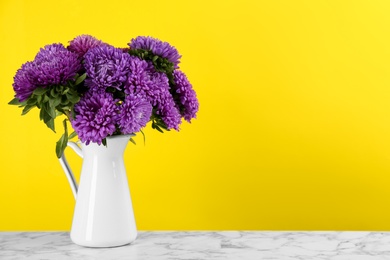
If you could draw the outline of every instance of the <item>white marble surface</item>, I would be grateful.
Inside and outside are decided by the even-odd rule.
[[[274,259],[291,260],[321,259],[342,260],[369,260],[390,259],[390,232],[249,232],[228,231],[224,232],[140,232],[136,241],[132,244],[115,248],[108,248],[98,249],[81,247],[71,243],[68,232],[0,232],[0,260],[17,259],[37,259],[41,260],[52,259],[81,259],[85,260],[94,259],[118,259],[157,260],[161,259],[184,260],[206,259],[217,260]]]

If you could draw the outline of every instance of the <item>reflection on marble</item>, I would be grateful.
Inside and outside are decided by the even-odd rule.
[[[0,260],[23,259],[37,259],[44,260],[54,259],[58,260],[65,259],[116,259],[157,260],[161,259],[184,260],[206,259],[215,260],[231,260],[262,259],[273,260],[277,259],[286,260],[326,259],[335,260],[381,260],[390,259],[390,232],[249,232],[226,231],[222,232],[140,232],[136,241],[130,245],[114,248],[106,248],[100,249],[79,247],[71,242],[68,233],[62,232],[0,232]]]

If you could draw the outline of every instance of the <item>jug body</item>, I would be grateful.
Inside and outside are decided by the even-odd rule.
[[[81,144],[83,160],[80,181],[77,192],[77,196],[72,225],[70,235],[73,242],[79,245],[90,247],[111,247],[124,245],[133,242],[137,236],[137,232],[132,203],[126,173],[123,157],[123,154],[130,136],[126,135],[120,135],[107,138],[107,146],[90,143],[89,145]]]

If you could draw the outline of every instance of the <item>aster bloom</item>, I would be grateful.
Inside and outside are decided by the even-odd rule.
[[[126,86],[125,91],[126,94],[135,93],[145,97],[152,105],[155,109],[157,114],[163,121],[166,125],[168,129],[174,129],[179,130],[179,126],[181,123],[181,116],[169,91],[169,81],[165,73],[157,72],[154,68],[151,62],[147,62],[136,57],[131,57],[130,68],[130,72]]]
[[[130,94],[126,97],[124,102],[122,103],[120,108],[119,123],[122,134],[129,134],[134,133],[140,131],[141,128],[145,127],[147,123],[150,119],[152,112],[152,108],[151,104],[144,99],[141,95]]]
[[[178,130],[181,123],[181,116],[177,106],[174,101],[173,97],[170,92],[169,80],[165,73],[155,71],[153,67],[149,65],[149,70],[148,70],[151,81],[151,84],[149,84],[149,89],[146,93],[152,103],[156,108],[156,114],[159,115],[167,127],[169,129],[173,129]]]
[[[131,42],[127,45],[129,45],[131,49],[140,49],[149,50],[153,52],[153,54],[160,56],[167,59],[167,60],[171,62],[175,65],[176,69],[180,61],[179,60],[181,57],[176,48],[167,43],[152,37],[151,37],[140,36],[136,38],[131,40]]]
[[[178,131],[179,131],[179,127],[181,123],[181,116],[172,98],[168,98],[165,100],[162,101],[164,102],[159,103],[156,112],[156,114],[160,116],[163,121],[168,129],[174,129]]]
[[[101,41],[90,35],[80,35],[69,42],[69,47],[68,45],[67,49],[77,54],[80,58],[84,56],[87,51],[92,48],[100,46],[107,46],[109,45]]]
[[[28,62],[24,64],[23,64],[21,68],[19,69],[14,77],[13,90],[14,88],[16,99],[17,97],[20,102],[26,101],[37,87],[33,83],[30,77],[30,75],[34,69],[32,62]]]
[[[69,80],[73,80],[76,74],[81,67],[81,65],[77,55],[69,51],[59,44],[51,44],[53,45],[48,45],[41,49],[34,59],[34,61],[25,63],[17,72],[14,78],[14,82],[13,86],[16,93],[16,97],[21,101],[27,100],[35,89],[39,87],[48,87],[54,85],[64,84]]]
[[[169,80],[165,73],[161,72],[157,72],[151,62],[147,62],[148,66],[146,69],[149,80],[149,82],[148,89],[144,89],[145,92],[149,98],[153,105],[157,107],[159,104],[164,103],[165,100],[169,99],[171,95],[170,96],[169,88],[170,90]]]
[[[56,43],[52,44],[44,46],[44,48],[41,48],[37,55],[36,54],[35,60],[43,59],[47,59],[51,55],[54,53],[65,51],[67,51],[67,49],[60,43]]]
[[[129,65],[131,57],[128,53],[125,53],[120,49],[109,46],[101,46],[90,49],[84,56],[85,60],[84,66],[89,77],[86,82],[88,86],[100,88],[105,90],[106,88],[111,87],[121,90],[122,86],[127,80],[128,75],[129,71]]]
[[[137,93],[141,93],[143,95],[147,94],[145,92],[151,88],[149,86],[151,83],[150,77],[148,73],[149,69],[149,66],[147,62],[137,57],[131,56],[130,57],[129,62],[128,67],[129,65],[129,72],[128,76],[127,81],[124,86],[124,92],[127,94]]]
[[[176,70],[173,73],[174,81],[175,83],[172,89],[176,95],[178,103],[179,108],[182,116],[190,123],[192,118],[196,118],[196,114],[199,108],[199,103],[196,94],[186,76],[182,71]]]
[[[71,122],[74,129],[77,133],[81,141],[86,143],[87,145],[91,142],[101,144],[103,139],[113,134],[116,129],[116,123],[118,119],[118,109],[117,102],[110,93],[106,93],[101,91],[91,91],[86,93],[75,106],[74,109],[76,116]]]
[[[68,80],[72,80],[80,69],[81,65],[80,61],[77,55],[65,49],[64,51],[50,52],[42,51],[38,53],[37,57],[33,62],[34,70],[31,71],[31,76],[33,83],[37,86],[45,87],[53,85],[61,84],[65,84]]]

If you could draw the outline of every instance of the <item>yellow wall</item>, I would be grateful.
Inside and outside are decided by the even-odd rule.
[[[22,118],[20,109],[5,104],[13,97],[12,78],[21,64],[32,59],[42,45],[57,42],[66,43],[79,34],[91,34],[111,44],[125,47],[131,38],[141,35],[150,35],[172,43],[183,55],[181,68],[187,73],[197,92],[201,105],[197,120],[190,124],[183,124],[181,131],[162,134],[148,130],[146,147],[139,136],[137,146],[130,144],[125,155],[129,179],[138,227],[142,230],[218,230],[222,229],[269,230],[390,230],[390,1],[330,1],[255,1],[236,0],[232,1],[162,1],[158,0],[140,1],[53,1],[1,0],[0,5],[1,32],[0,49],[0,116],[0,230],[70,230],[74,201],[66,179],[55,156],[54,146],[61,133],[54,134],[39,120],[37,110]],[[67,151],[75,169],[80,170],[81,161],[71,151]]]

